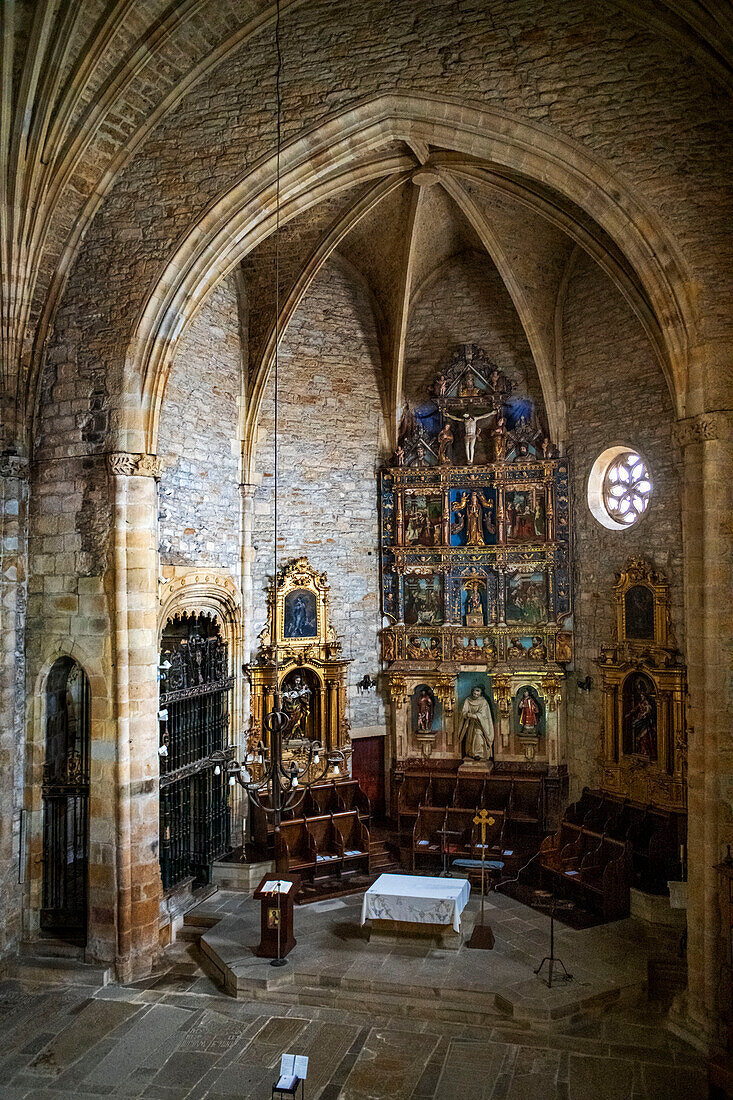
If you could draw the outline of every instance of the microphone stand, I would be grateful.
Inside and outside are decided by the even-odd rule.
[[[552,980],[554,967],[558,965],[562,967],[563,974],[558,975],[561,981],[571,981],[573,976],[567,970],[563,961],[554,955],[554,920],[556,900],[554,890],[551,895],[550,918],[550,955],[543,958],[539,966],[535,969],[534,973],[539,976],[546,962],[548,966],[548,988],[552,988]],[[503,880],[494,886],[494,892],[501,886],[519,881],[520,876],[541,853],[539,849],[517,873],[515,877]]]

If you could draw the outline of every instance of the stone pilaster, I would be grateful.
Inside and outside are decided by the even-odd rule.
[[[731,743],[731,718],[726,655],[731,636],[730,497],[731,445],[731,421],[729,413],[713,412],[686,419],[677,425],[677,437],[684,454],[684,483],[682,507],[685,572],[685,608],[689,691],[688,782],[689,815],[688,820],[688,968],[687,1021],[691,1029],[707,1041],[715,1041],[721,1007],[721,965],[725,949],[721,926],[719,882],[714,866],[724,855],[726,843],[733,843],[733,747]]]
[[[113,491],[114,622],[116,753],[115,815],[117,894],[116,969],[121,980],[149,972],[158,949],[158,925],[161,885],[158,857],[157,584],[157,492],[155,479],[160,473],[160,462],[155,456],[118,452],[107,456]]]
[[[27,542],[28,468],[26,460],[16,454],[0,456],[0,795],[0,958],[13,948],[19,939],[21,927],[21,888],[19,884],[20,822],[24,749],[25,677],[24,639],[27,597]]]

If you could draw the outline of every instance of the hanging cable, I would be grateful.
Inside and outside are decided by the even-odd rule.
[[[274,484],[273,488],[274,498],[273,510],[274,522],[274,582],[277,587],[278,565],[278,387],[279,381],[280,293],[280,167],[281,145],[281,77],[282,59],[280,37],[280,0],[277,0],[275,28],[276,64],[275,84],[276,98],[276,213],[275,244],[275,305],[276,311],[275,324],[274,383]],[[279,674],[279,651],[276,632],[274,641],[275,649],[274,654],[275,674],[276,710],[280,709],[278,684]]]

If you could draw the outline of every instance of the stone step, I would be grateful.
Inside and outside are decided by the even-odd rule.
[[[44,956],[20,955],[7,960],[6,972],[8,976],[37,983],[59,983],[96,988],[105,986],[114,979],[113,969],[69,958]]]
[[[79,945],[52,938],[25,941],[20,944],[19,951],[21,955],[40,958],[60,958],[75,959],[83,962],[84,956],[84,949]]]
[[[507,1018],[495,1010],[488,1011],[471,1008],[470,1004],[458,1005],[423,997],[418,999],[394,994],[380,994],[378,1000],[380,1014],[395,1017],[463,1024],[492,1029],[508,1028],[514,1030],[525,1025],[511,1017]],[[363,994],[341,989],[334,995],[333,991],[296,988],[295,993],[295,1003],[334,1008],[350,1011],[363,1011],[367,1003]]]
[[[504,1028],[520,1031],[530,1028],[526,1021],[518,1020],[501,1008],[501,999],[489,994],[478,996],[473,992],[439,991],[431,988],[429,997],[421,988],[411,987],[401,990],[387,984],[353,980],[341,983],[335,978],[333,986],[323,981],[320,976],[306,975],[293,971],[289,981],[279,981],[265,984],[239,979],[236,984],[236,997],[263,1001],[270,1000],[291,1004],[304,1004],[355,1011],[367,1011],[365,1006],[379,1005],[380,1015],[463,1024],[489,1028]],[[371,987],[379,985],[379,990]]]
[[[497,1012],[503,1017],[510,1017],[513,1011],[508,1003],[494,993],[434,986],[429,987],[404,985],[397,988],[396,983],[366,978],[359,978],[295,970],[294,977],[296,987],[335,989],[342,993],[358,995],[363,999],[381,1000],[382,996],[421,1001],[429,994],[429,999],[451,1007],[463,1010],[471,1006],[486,1012]]]

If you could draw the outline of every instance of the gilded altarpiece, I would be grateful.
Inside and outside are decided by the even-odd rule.
[[[602,646],[598,661],[603,685],[603,788],[613,793],[669,810],[687,810],[687,790],[686,671],[672,633],[668,584],[664,575],[641,558],[631,558],[617,578],[613,593],[615,616],[614,640]]]
[[[546,436],[530,399],[513,394],[511,382],[480,348],[468,344],[458,349],[448,367],[437,375],[426,404],[404,418],[393,463],[379,474],[382,610],[389,623],[381,632],[382,655],[392,706],[393,759],[396,765],[428,758],[435,762],[465,759],[465,767],[485,768],[502,761],[519,766],[544,765],[551,773],[564,765],[564,733],[561,720],[565,670],[573,660],[569,468]],[[470,696],[481,705],[481,695],[489,702],[495,738],[491,752],[470,753],[465,736],[465,706]]]
[[[289,717],[287,736],[292,739],[319,740],[326,750],[347,749],[350,743],[346,716],[346,673],[350,660],[342,656],[342,641],[337,638],[330,621],[327,575],[312,568],[304,556],[283,567],[269,591],[267,623],[260,635],[257,659],[244,668],[250,683],[250,725],[248,741],[252,748],[261,738],[267,745],[270,739],[263,720],[274,709],[276,689],[280,694],[282,708]]]

